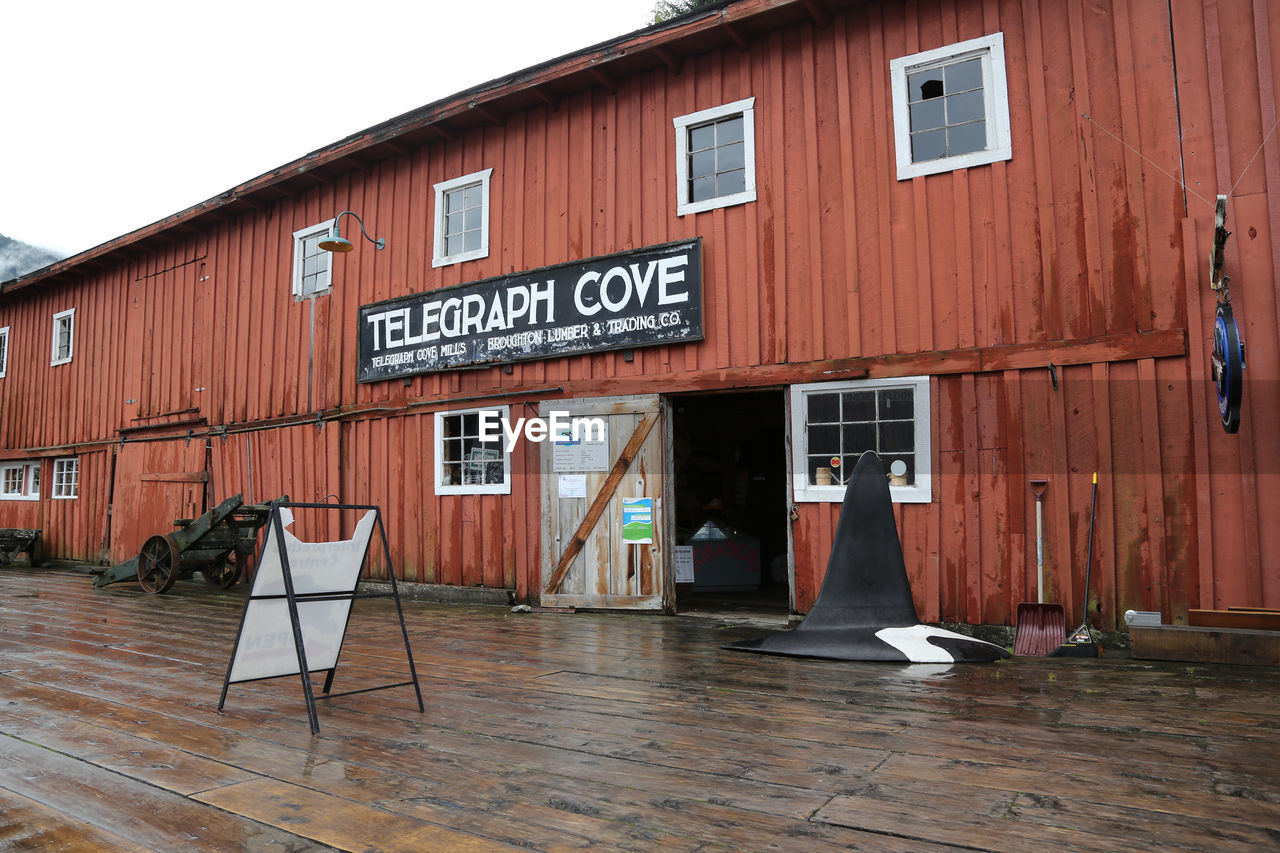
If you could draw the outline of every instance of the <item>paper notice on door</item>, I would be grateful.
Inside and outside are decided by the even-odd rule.
[[[587,498],[586,476],[581,474],[558,475],[558,498]]]
[[[676,546],[674,550],[675,578],[675,583],[695,583],[695,578],[693,554],[693,546]]]

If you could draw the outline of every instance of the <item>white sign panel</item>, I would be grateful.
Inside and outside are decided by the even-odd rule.
[[[686,545],[674,547],[675,583],[695,583],[695,578],[693,551],[693,546]]]
[[[578,427],[578,434],[574,434],[570,425],[563,426],[560,433],[552,436],[553,458],[553,471],[558,472],[602,472],[611,469],[611,462],[607,435],[600,436],[583,427]]]
[[[237,682],[301,673],[286,599],[265,597],[286,595],[275,525],[270,523],[245,614],[228,681]],[[295,595],[354,592],[377,515],[372,509],[360,520],[351,539],[334,542],[302,542],[285,529],[284,539]],[[338,600],[296,601],[308,668],[314,672],[335,667],[352,605],[350,597]],[[293,514],[288,508],[280,507],[281,521],[285,527],[293,523]]]
[[[563,498],[587,498],[586,474],[563,474],[558,476],[558,497]]]

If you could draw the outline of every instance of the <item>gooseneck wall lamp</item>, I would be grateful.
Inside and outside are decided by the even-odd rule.
[[[368,234],[359,215],[349,210],[344,210],[334,218],[331,233],[317,244],[320,249],[331,252],[347,253],[354,249],[353,244],[341,236],[339,226],[340,219],[347,215],[354,217],[359,224],[362,233],[366,239],[375,244],[377,250],[385,249],[386,241],[380,238],[376,240]]]

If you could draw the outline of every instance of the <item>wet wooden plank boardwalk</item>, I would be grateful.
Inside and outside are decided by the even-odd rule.
[[[128,583],[96,591],[85,574],[0,569],[0,850],[495,850],[999,850],[1280,850],[1280,691],[1275,670],[1220,666],[1035,659],[950,668],[821,662],[723,652],[719,644],[760,631],[686,618],[591,614],[512,614],[503,609],[405,604],[427,708],[420,715],[407,688],[360,695],[320,705],[320,735],[310,735],[296,679],[232,686],[224,715],[215,711],[244,590],[222,593],[190,580],[163,597],[145,596]],[[392,607],[380,600],[359,602],[334,690],[392,682],[404,671]]]

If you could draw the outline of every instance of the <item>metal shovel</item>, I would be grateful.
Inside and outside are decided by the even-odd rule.
[[[1048,484],[1047,479],[1030,480],[1030,486],[1036,502],[1037,601],[1020,603],[1017,609],[1014,654],[1021,656],[1044,656],[1057,649],[1065,637],[1065,609],[1059,603],[1045,604],[1043,553],[1043,524],[1042,503]]]

